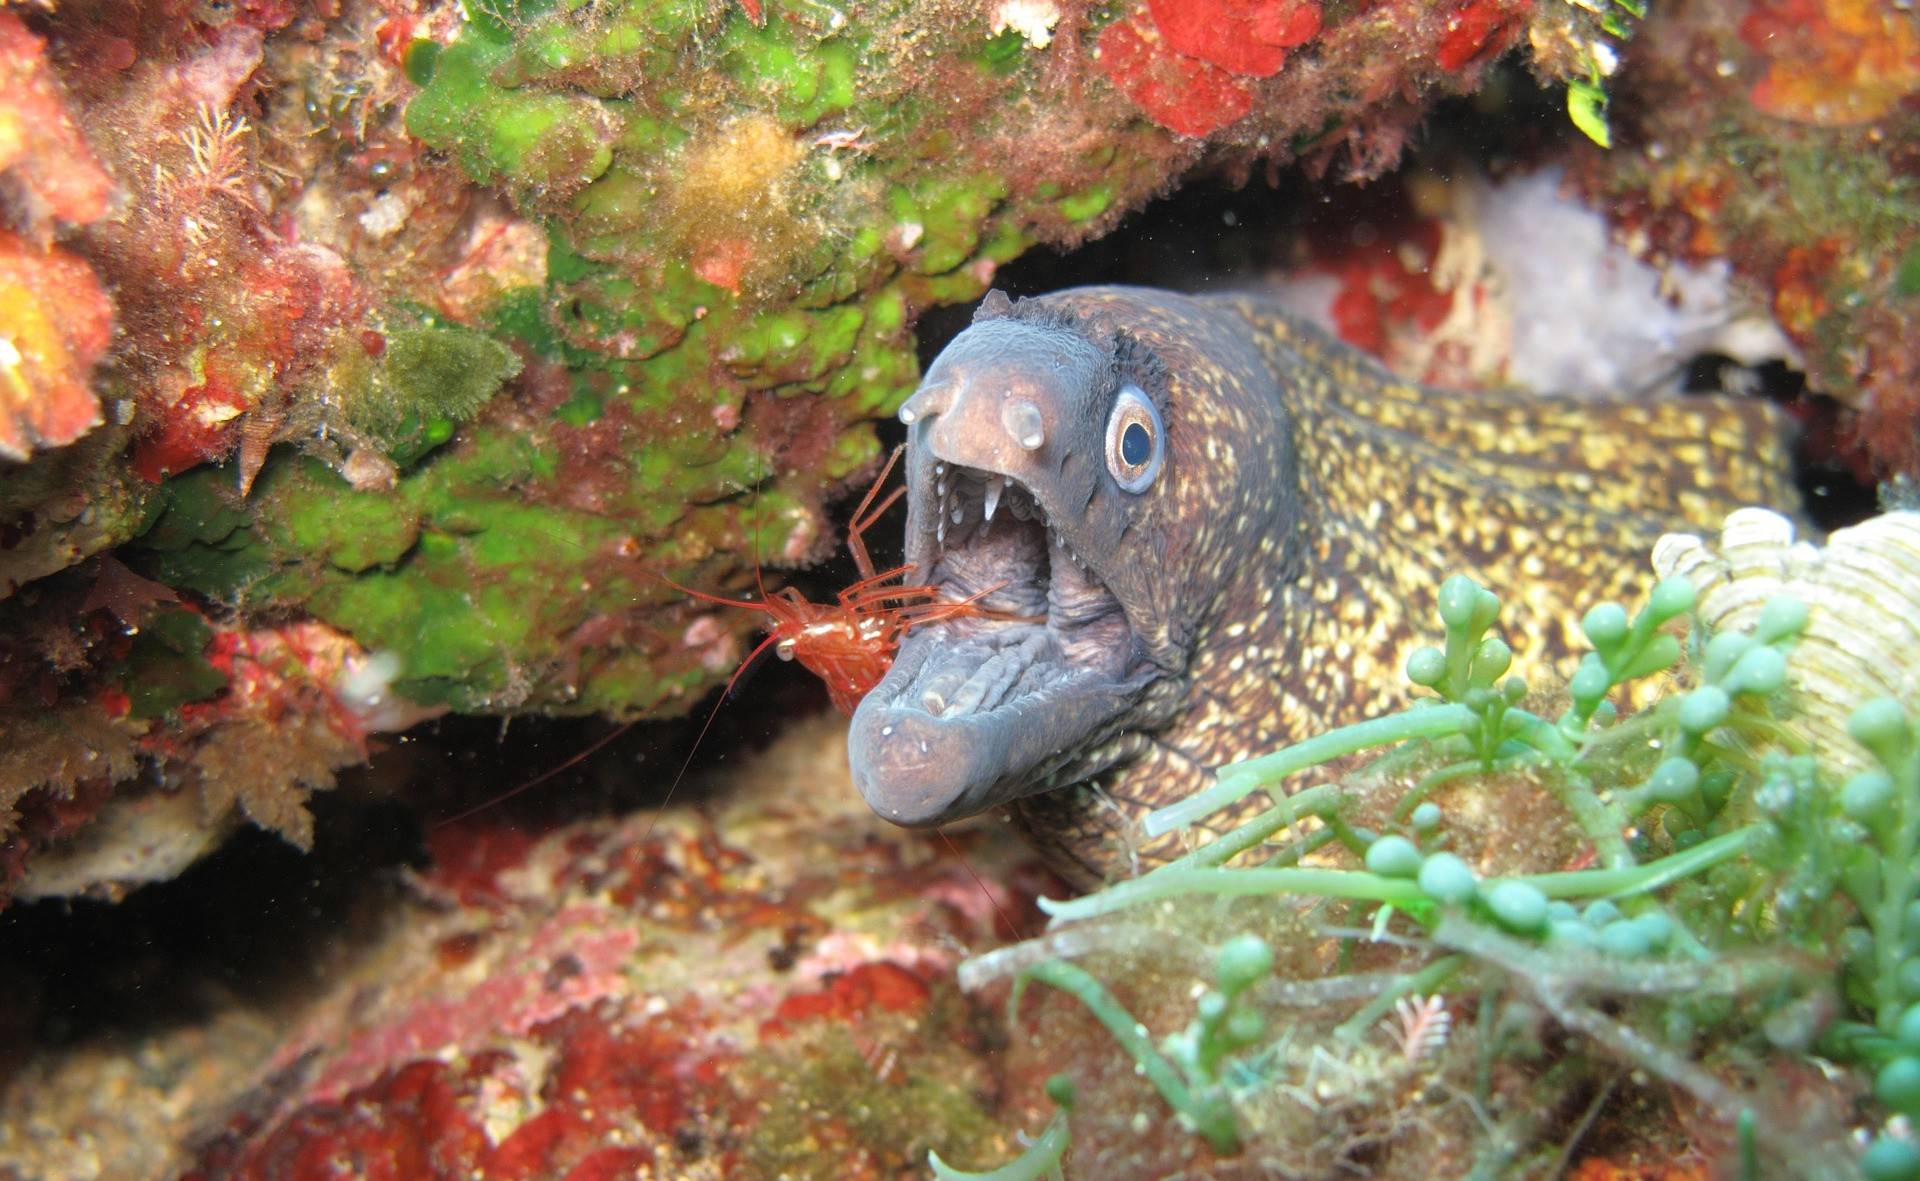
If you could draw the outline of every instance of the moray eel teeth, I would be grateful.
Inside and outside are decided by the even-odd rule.
[[[875,812],[901,825],[927,826],[970,815],[1091,771],[1074,752],[1095,748],[1158,672],[1137,641],[1127,604],[1111,589],[1117,553],[1092,550],[1084,526],[1090,499],[1124,509],[1127,500],[1096,466],[1074,461],[1065,446],[1091,450],[1070,422],[1046,422],[1046,413],[1094,420],[1095,442],[1114,388],[1109,359],[1081,338],[1026,324],[990,322],[972,329],[968,345],[939,358],[909,410],[907,557],[949,600],[995,588],[982,600],[998,617],[958,619],[917,629],[904,642],[891,671],[856,712],[850,745],[855,781]]]

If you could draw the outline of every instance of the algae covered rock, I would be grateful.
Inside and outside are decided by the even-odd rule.
[[[1911,110],[1920,86],[1920,26],[1898,8],[1849,0],[1757,0],[1744,4],[1694,3],[1651,5],[1612,86],[1632,99],[1618,112],[1619,150],[1582,161],[1583,187],[1630,239],[1655,256],[1727,266],[1799,349],[1809,391],[1836,399],[1839,409],[1808,397],[1798,407],[1827,463],[1870,479],[1920,472],[1916,293],[1920,295],[1920,200],[1916,200],[1912,165],[1920,134]]]

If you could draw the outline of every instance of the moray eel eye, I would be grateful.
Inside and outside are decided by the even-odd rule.
[[[1120,389],[1108,422],[1106,434],[1106,460],[1109,472],[1122,490],[1132,494],[1144,493],[1156,479],[1164,460],[1164,426],[1158,410],[1139,387],[1129,384]]]

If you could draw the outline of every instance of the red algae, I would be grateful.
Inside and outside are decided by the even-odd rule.
[[[1102,32],[1099,45],[1100,67],[1108,78],[1159,125],[1183,135],[1204,136],[1239,120],[1252,108],[1252,94],[1245,84],[1217,66],[1162,50],[1159,33],[1144,15],[1137,13],[1112,25]]]
[[[1406,223],[1384,225],[1366,246],[1332,250],[1321,255],[1321,265],[1332,271],[1340,285],[1330,309],[1334,326],[1342,339],[1377,356],[1387,356],[1391,342],[1402,335],[1430,333],[1437,328],[1452,306],[1451,294],[1436,287],[1436,272],[1432,264],[1441,246],[1441,225],[1432,219],[1409,219]]]
[[[44,237],[52,220],[83,225],[106,215],[115,184],[91,150],[47,61],[46,42],[29,30],[16,12],[0,9],[0,174],[11,176],[26,199],[28,223]]]
[[[808,1021],[826,1019],[854,1022],[872,1010],[912,1012],[923,1008],[932,995],[926,982],[909,970],[889,961],[858,965],[847,972],[829,974],[825,988],[814,992],[790,994],[779,1003],[773,1016],[760,1024],[760,1038],[773,1041],[791,1034],[795,1026]]]
[[[1280,71],[1290,51],[1311,40],[1320,31],[1321,11],[1317,0],[1149,0],[1148,9],[1169,50],[1243,76],[1268,77]]]
[[[156,483],[169,476],[224,457],[237,442],[241,415],[251,407],[252,401],[218,370],[210,370],[203,382],[186,388],[169,409],[169,415],[135,445],[129,463],[143,478]]]
[[[1238,77],[1265,78],[1280,72],[1290,51],[1304,45],[1320,32],[1321,10],[1315,0],[1150,0],[1145,12],[1136,11],[1102,31],[1098,48],[1101,71],[1159,125],[1183,135],[1202,137],[1239,120],[1253,108],[1253,91]]]
[[[432,890],[447,892],[464,907],[504,904],[509,900],[509,888],[501,880],[502,875],[523,865],[534,847],[536,836],[519,828],[463,820],[433,825],[426,834],[426,847],[433,864],[423,881]]]
[[[1920,475],[1920,403],[1912,394],[1920,369],[1913,305],[1920,245],[1920,210],[1911,183],[1918,142],[1913,119],[1899,117],[1920,85],[1920,46],[1912,20],[1881,5],[1850,0],[1767,0],[1749,6],[1738,24],[1706,6],[1652,6],[1623,77],[1636,99],[1616,152],[1582,159],[1577,174],[1587,192],[1627,236],[1656,257],[1723,261],[1752,300],[1767,307],[1802,354],[1810,400],[1829,399],[1838,406],[1809,403],[1798,411],[1814,425],[1820,465],[1846,469],[1875,481],[1898,474]]]
[[[1512,46],[1523,30],[1526,17],[1532,6],[1531,0],[1464,0],[1447,18],[1446,30],[1436,49],[1436,59],[1443,69],[1453,73],[1489,61]]]
[[[1765,62],[1765,72],[1748,93],[1753,106],[1766,114],[1802,123],[1835,126],[1869,123],[1893,114],[1901,103],[1920,90],[1920,30],[1910,13],[1874,0],[1757,0],[1740,23],[1740,37]]]

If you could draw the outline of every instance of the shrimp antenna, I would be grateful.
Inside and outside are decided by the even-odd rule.
[[[431,822],[429,829],[436,830],[464,819],[509,800],[549,780],[584,761],[627,732],[637,723],[635,719],[620,724],[564,761],[504,793],[491,797],[449,816]]]
[[[641,837],[641,844],[645,843],[695,759],[711,726],[730,697],[740,679],[764,652],[779,639],[778,635],[770,634],[757,645],[741,663],[727,683],[701,727],[666,792],[654,809],[648,824]]]
[[[758,512],[753,517],[752,532],[752,555],[755,569],[756,587],[762,603],[768,599],[763,580],[763,568],[760,555],[760,518]]]
[[[949,849],[988,900],[1004,926],[1016,940],[1025,941],[1029,936],[1013,919],[951,838],[944,826],[937,826],[936,830]]]
[[[780,638],[777,632],[770,632],[749,653],[735,670],[708,715],[665,794],[654,808],[640,839],[642,846],[647,842],[704,742],[705,737],[721,709],[730,698],[740,679],[762,654]],[[664,578],[671,585],[696,597],[752,609],[764,609],[768,598],[764,585],[759,550],[759,518],[756,513],[753,522],[753,557],[757,589],[760,596],[759,604],[726,600],[691,592]]]

